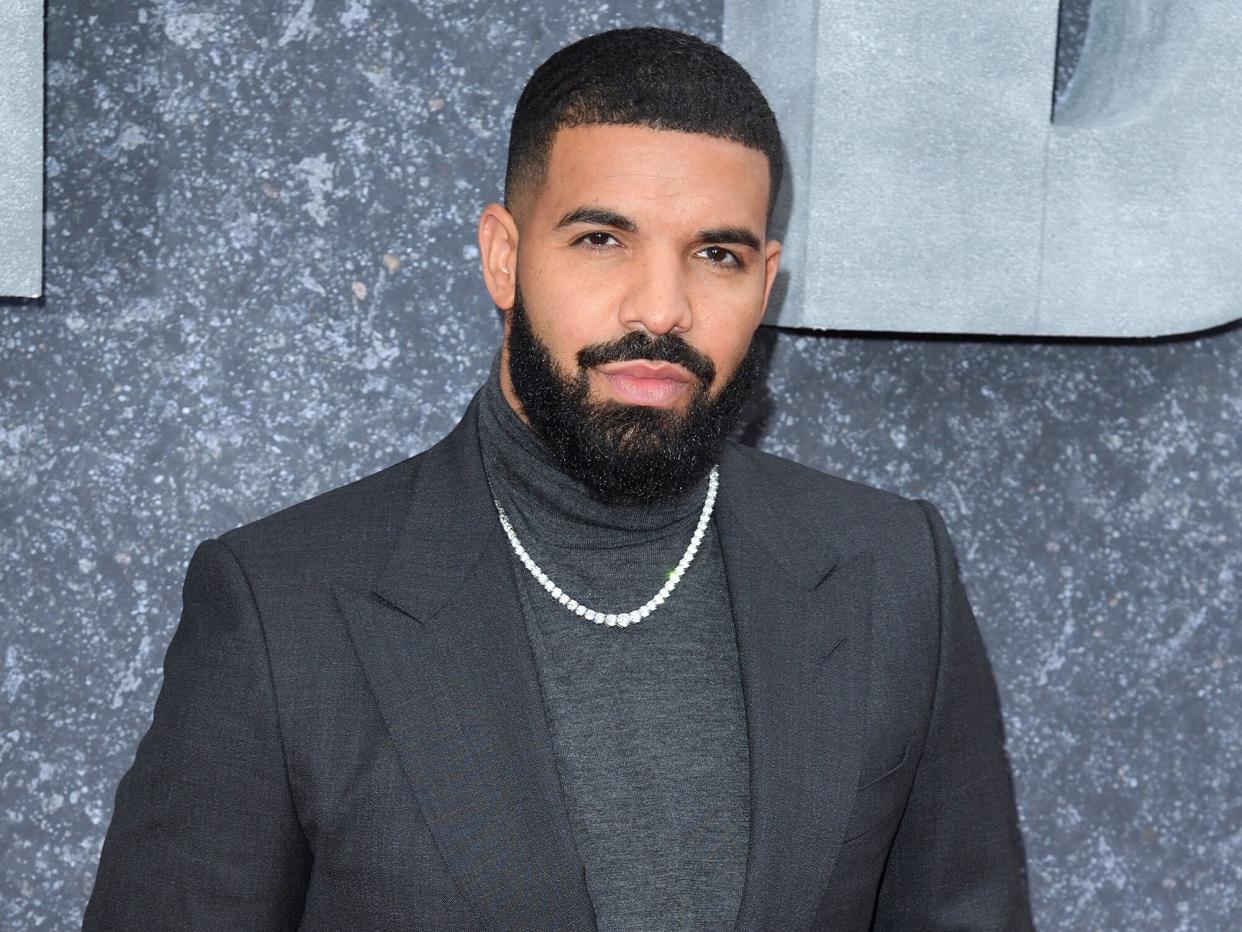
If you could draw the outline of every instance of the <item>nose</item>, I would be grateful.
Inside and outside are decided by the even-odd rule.
[[[668,332],[685,333],[692,327],[693,315],[688,276],[681,262],[674,256],[652,255],[632,267],[633,278],[624,294],[619,311],[622,324],[629,330],[643,329],[653,336],[660,336]]]

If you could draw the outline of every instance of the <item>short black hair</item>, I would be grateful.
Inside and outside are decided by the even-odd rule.
[[[520,189],[534,189],[543,182],[554,135],[560,128],[591,124],[629,124],[664,130],[700,133],[741,143],[766,155],[770,179],[767,216],[770,220],[783,172],[782,144],[776,117],[748,72],[720,48],[691,34],[657,27],[637,27],[611,30],[581,39],[557,51],[535,70],[518,99],[511,126],[504,190],[505,205],[509,208]]]

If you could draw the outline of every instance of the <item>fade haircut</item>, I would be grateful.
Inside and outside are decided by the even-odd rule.
[[[767,216],[770,221],[783,171],[782,147],[777,121],[767,101],[746,70],[720,48],[690,34],[656,27],[638,27],[606,31],[580,40],[557,51],[536,69],[519,96],[511,126],[504,190],[505,208],[539,188],[545,179],[553,138],[560,128],[592,124],[629,124],[664,130],[698,133],[737,142],[763,153],[768,161],[770,183]]]

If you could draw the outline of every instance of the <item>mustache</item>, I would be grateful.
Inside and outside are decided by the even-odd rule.
[[[615,342],[591,344],[580,350],[576,355],[579,366],[585,369],[613,362],[646,361],[667,363],[680,365],[706,385],[712,384],[715,376],[715,365],[710,359],[694,350],[685,340],[678,336],[667,334],[652,338],[639,331],[633,331]]]

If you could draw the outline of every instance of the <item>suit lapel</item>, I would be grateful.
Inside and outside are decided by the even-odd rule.
[[[593,930],[595,921],[582,864],[576,854],[512,570],[512,561],[483,476],[475,426],[476,395],[458,426],[426,454],[415,475],[407,517],[392,554],[370,593],[336,586],[337,601],[349,622],[354,645],[424,816],[448,868],[488,930],[550,929]]]
[[[722,454],[717,518],[737,637],[750,755],[751,828],[745,882],[736,928],[740,932],[808,927],[836,857],[857,784],[866,699],[872,559],[867,551],[843,560],[844,544],[833,544],[829,532],[811,522],[822,520],[825,511],[798,497],[795,489],[774,487],[770,474],[761,474],[756,455],[728,443]]]
[[[487,929],[595,929],[595,920],[582,864],[576,852],[516,587],[512,559],[482,471],[476,428],[477,393],[456,428],[423,456],[414,475],[404,523],[384,568],[369,592],[338,585],[333,588],[359,658],[414,792],[445,862]],[[755,455],[730,443],[724,446],[716,512],[736,630],[750,753],[751,829],[738,932],[797,927],[809,921],[836,855],[857,780],[866,683],[870,561],[865,553],[848,560],[809,518],[808,504],[772,486]]]

